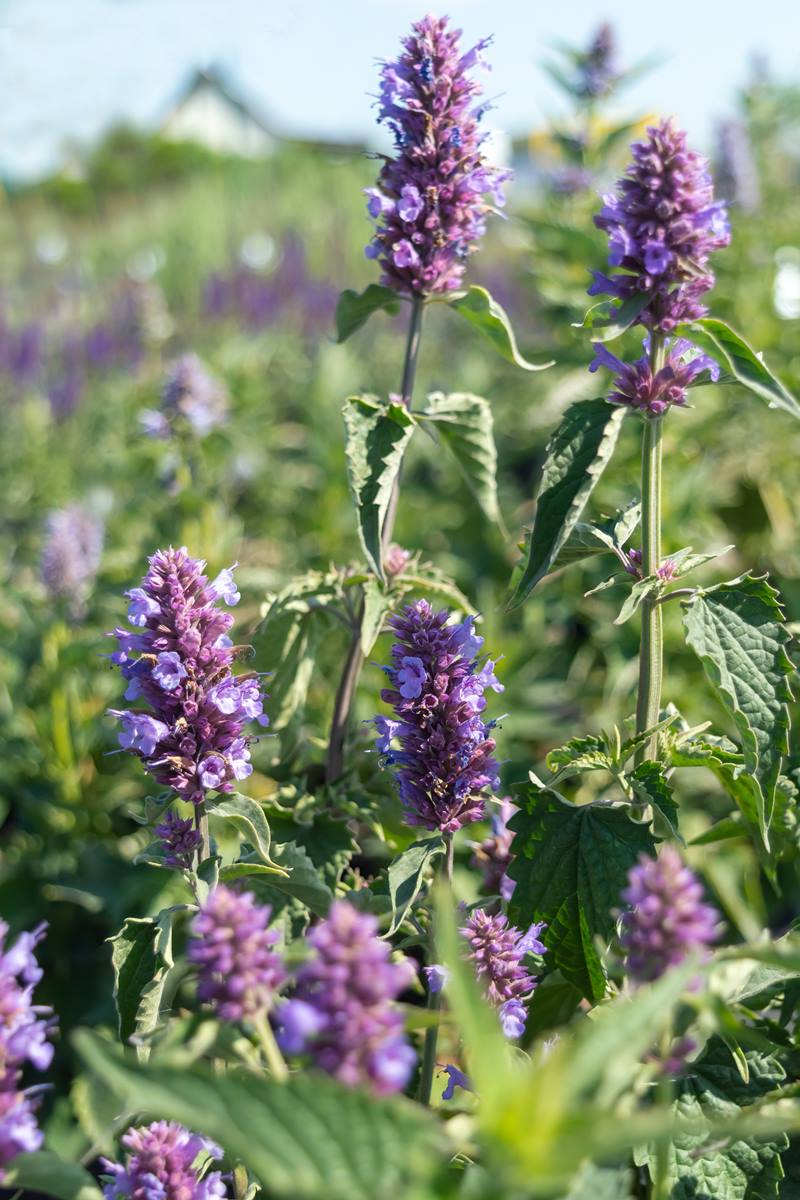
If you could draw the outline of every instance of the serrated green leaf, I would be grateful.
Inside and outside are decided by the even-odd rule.
[[[520,354],[510,320],[505,311],[486,289],[473,284],[465,294],[449,302],[451,308],[462,316],[489,340],[496,350],[507,360],[528,371],[537,371],[546,369],[554,365],[554,360],[539,364],[531,363]]]
[[[114,999],[117,1011],[119,1038],[127,1043],[132,1036],[150,1033],[158,1024],[163,1007],[170,1001],[177,981],[175,964],[172,955],[172,928],[175,915],[185,907],[178,906],[161,911],[157,918],[127,918],[119,932],[108,940],[111,946],[112,964],[114,975]]]
[[[679,714],[675,711],[668,711],[667,715],[650,728],[633,734],[622,743],[619,753],[619,762],[624,764],[640,746],[649,742],[655,735],[660,734],[669,729],[678,719]]]
[[[652,298],[648,293],[639,292],[622,303],[612,300],[603,300],[589,309],[581,322],[575,323],[573,327],[589,330],[593,341],[608,342],[620,336],[632,325]]]
[[[740,384],[760,397],[772,408],[780,408],[800,418],[800,405],[796,399],[743,339],[724,322],[711,316],[682,324],[675,331],[677,336],[686,338],[711,357]]]
[[[444,852],[444,841],[441,834],[436,834],[431,837],[422,839],[414,843],[394,859],[388,869],[388,885],[392,908],[392,918],[390,927],[384,936],[390,936],[398,929],[419,893],[426,871],[433,860]]]
[[[614,621],[614,625],[621,625],[627,622],[638,610],[644,600],[649,596],[660,589],[662,585],[661,580],[655,576],[649,576],[634,583],[630,589],[624,601],[621,609]]]
[[[684,606],[684,624],[688,643],[702,661],[708,677],[736,725],[744,749],[745,767],[754,782],[758,824],[766,845],[782,758],[788,751],[789,703],[791,696],[788,675],[792,669],[786,650],[790,636],[783,622],[775,591],[765,579],[746,575],[740,579],[702,592]]]
[[[389,598],[378,580],[374,577],[369,577],[363,585],[363,605],[360,628],[361,650],[362,654],[365,658],[369,656],[381,631],[384,618],[389,608]]]
[[[92,1177],[84,1168],[74,1163],[64,1161],[51,1151],[43,1150],[35,1152],[20,1154],[9,1163],[3,1175],[3,1185],[11,1196],[15,1189],[23,1189],[27,1195],[34,1193],[53,1197],[57,1200],[102,1200],[101,1191]]]
[[[549,572],[578,521],[588,499],[613,453],[624,416],[624,409],[612,406],[602,399],[575,402],[567,411],[560,425],[548,443],[533,527],[529,541],[527,558],[508,607],[513,608],[522,603],[541,579]]]
[[[129,1110],[147,1112],[151,1118],[169,1118],[218,1142],[232,1159],[241,1161],[275,1200],[372,1200],[377,1196],[400,1196],[410,1193],[415,1182],[426,1179],[439,1164],[442,1151],[440,1133],[430,1113],[402,1098],[382,1099],[356,1089],[348,1088],[321,1074],[294,1075],[283,1084],[250,1072],[215,1074],[201,1065],[187,1070],[137,1065],[124,1059],[97,1036],[85,1030],[75,1035],[75,1046],[91,1070],[109,1086]]]
[[[746,1052],[749,1080],[744,1082],[730,1052],[721,1039],[716,1037],[711,1039],[703,1055],[680,1081],[674,1109],[677,1117],[692,1126],[686,1133],[682,1132],[668,1145],[666,1159],[667,1194],[675,1200],[687,1200],[701,1196],[713,1200],[753,1200],[759,1193],[760,1184],[766,1183],[779,1165],[779,1155],[789,1144],[788,1136],[781,1134],[751,1142],[740,1138],[721,1143],[707,1132],[710,1122],[720,1126],[726,1121],[738,1118],[742,1109],[777,1088],[785,1077],[785,1072],[775,1058],[756,1051]],[[650,1154],[650,1173],[654,1175],[656,1154],[654,1148]]]
[[[498,501],[496,476],[497,468],[497,455],[493,431],[493,418],[490,405],[484,398],[468,393],[447,394],[436,392],[428,395],[426,411],[419,416],[435,423],[442,441],[453,455],[469,488],[488,521],[504,529]]]
[[[275,860],[284,872],[280,875],[263,875],[259,872],[251,882],[252,888],[263,902],[269,902],[270,893],[277,893],[294,898],[316,915],[326,916],[333,900],[333,893],[323,879],[304,848],[292,842],[275,846]]]
[[[554,571],[591,557],[624,547],[641,520],[641,503],[634,500],[623,510],[599,523],[590,524],[578,521],[549,570]]]
[[[223,820],[231,824],[240,831],[254,848],[262,863],[277,873],[286,874],[285,869],[278,866],[270,857],[271,831],[262,807],[257,801],[240,793],[231,793],[227,798],[214,805],[209,811],[209,817],[216,820]]]
[[[678,830],[678,807],[670,784],[667,778],[663,764],[650,760],[646,760],[637,766],[629,778],[630,785],[638,798],[652,807],[655,816],[654,827],[656,832],[675,839],[684,844],[684,840]]]
[[[629,1166],[619,1167],[602,1167],[587,1162],[578,1172],[563,1200],[629,1200],[631,1194],[630,1187],[630,1170]]]
[[[549,770],[557,774],[559,779],[571,774],[594,770],[611,770],[614,765],[604,739],[594,735],[572,738],[565,744],[550,751],[546,758],[546,764]]]
[[[335,317],[337,332],[337,342],[342,343],[358,329],[363,326],[374,312],[383,311],[393,315],[400,311],[400,301],[396,293],[392,289],[371,283],[361,294],[351,289],[344,290],[340,295],[337,304]]]
[[[548,924],[542,938],[550,953],[547,960],[589,999],[596,1003],[605,995],[606,981],[594,938],[609,943],[615,930],[614,910],[618,908],[628,871],[642,852],[653,853],[655,842],[647,826],[633,822],[625,809],[602,804],[570,805],[552,791],[530,787],[521,809],[508,826],[514,833],[514,857],[508,874],[517,883],[508,906],[512,922],[522,927],[539,920]]]
[[[444,597],[450,605],[467,613],[474,611],[474,607],[470,601],[452,580],[432,564],[422,563],[412,572],[405,572],[394,583],[404,594],[409,591],[419,591]]]
[[[403,405],[395,403],[381,404],[371,397],[350,397],[343,409],[346,429],[346,452],[348,477],[356,508],[359,536],[364,553],[373,571],[381,581],[386,582],[382,559],[381,534],[394,483],[398,475],[405,451],[416,427],[415,419]]]

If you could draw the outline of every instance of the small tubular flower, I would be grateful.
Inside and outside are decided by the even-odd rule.
[[[46,925],[40,925],[31,932],[24,932],[11,944],[7,946],[8,925],[0,919],[0,1184],[3,1180],[5,1165],[19,1153],[36,1151],[42,1146],[43,1138],[35,1117],[36,1102],[35,1091],[22,1089],[22,1069],[28,1062],[38,1071],[45,1071],[52,1061],[53,1051],[50,1039],[55,1024],[49,1009],[33,1004],[33,991],[42,974],[34,954],[35,948],[44,936]]]
[[[275,1012],[279,1043],[286,1053],[308,1053],[314,1065],[349,1086],[366,1085],[379,1095],[401,1091],[408,1082],[416,1057],[405,1036],[403,1016],[394,1001],[411,982],[415,971],[409,962],[390,962],[391,946],[377,936],[378,923],[372,915],[359,912],[344,899],[333,903],[328,918],[311,929],[306,938],[315,953],[313,959],[298,970],[294,995]]]
[[[450,292],[459,286],[468,260],[485,230],[485,218],[493,205],[503,203],[502,186],[511,174],[490,165],[484,155],[480,123],[488,105],[476,103],[482,89],[469,72],[484,62],[482,53],[491,40],[485,39],[463,54],[459,46],[460,32],[451,28],[447,19],[427,16],[413,26],[399,60],[382,65],[378,120],[389,128],[395,141],[396,157],[386,159],[375,187],[366,190],[369,214],[377,223],[374,238],[367,248],[368,257],[379,259],[384,284],[405,295],[426,295]]]
[[[220,1171],[206,1172],[208,1160],[220,1160],[223,1156],[223,1150],[208,1139],[192,1133],[175,1122],[160,1121],[128,1130],[121,1140],[128,1153],[124,1164],[101,1160],[105,1173],[103,1194],[105,1200],[215,1200],[229,1196]]]
[[[222,1020],[233,1022],[255,1019],[265,1014],[272,1004],[276,990],[285,980],[286,974],[281,958],[273,949],[279,939],[278,931],[268,929],[271,907],[258,904],[252,893],[238,893],[220,884],[210,894],[191,924],[191,936],[187,951],[188,960],[198,969],[198,998],[210,1004]]]
[[[483,815],[485,789],[499,786],[499,770],[493,755],[495,740],[490,736],[491,724],[483,721],[486,689],[504,691],[494,674],[494,661],[477,659],[484,640],[474,633],[472,617],[450,626],[446,609],[435,613],[427,601],[421,600],[409,605],[389,622],[397,638],[392,650],[392,666],[384,668],[392,687],[383,690],[380,697],[394,708],[395,719],[379,716],[374,719],[379,735],[377,747],[395,769],[396,782],[408,824],[451,833]],[[400,742],[400,751],[390,748],[394,738]]]
[[[509,924],[507,917],[503,913],[490,914],[480,908],[471,914],[466,925],[460,931],[469,944],[469,958],[474,967],[477,979],[483,985],[488,1000],[498,1010],[502,1029],[506,1037],[514,1040],[524,1033],[527,1017],[524,1001],[529,998],[536,986],[537,980],[527,969],[523,960],[527,954],[543,955],[547,949],[538,937],[544,928],[543,923],[532,925],[526,933]]]
[[[626,364],[609,351],[603,343],[592,343],[595,355],[589,369],[593,373],[603,366],[616,373],[608,403],[625,406],[650,416],[660,416],[672,406],[685,407],[688,389],[705,370],[712,381],[718,380],[720,373],[718,364],[685,339],[666,340],[664,364],[654,375],[647,350],[649,344],[645,340],[645,354],[632,364]]]
[[[656,859],[643,854],[628,874],[628,885],[621,895],[627,906],[620,919],[620,943],[626,954],[626,966],[631,978],[638,983],[652,981],[696,951],[707,951],[719,935],[719,914],[713,907],[703,902],[703,886],[673,847],[665,845]]]
[[[114,632],[120,648],[111,656],[127,681],[126,700],[143,700],[147,710],[111,710],[124,726],[118,740],[122,748],[140,757],[147,771],[163,786],[174,789],[183,799],[202,804],[208,790],[228,791],[252,773],[246,724],[255,719],[262,726],[269,723],[263,712],[264,697],[256,675],[232,675],[234,648],[228,634],[233,618],[219,607],[220,600],[233,605],[240,599],[230,569],[226,569],[210,584],[203,573],[204,561],[191,558],[185,549],[156,552],[141,585],[128,592],[128,620],[137,632],[119,628]]]
[[[508,868],[514,857],[511,851],[514,834],[508,828],[508,823],[518,810],[509,797],[504,797],[495,805],[490,805],[491,835],[479,843],[471,843],[474,851],[470,863],[483,874],[483,886],[486,891],[499,894],[503,900],[508,901],[513,893],[516,884],[507,874]]]
[[[589,294],[607,294],[623,302],[643,293],[647,301],[636,320],[656,331],[669,334],[679,322],[703,316],[707,311],[700,298],[715,284],[709,261],[712,252],[730,244],[730,229],[724,203],[714,200],[713,184],[707,160],[687,147],[685,133],[677,129],[671,121],[649,128],[647,141],[632,145],[633,160],[626,175],[618,183],[616,193],[607,194],[594,223],[608,234],[611,275],[596,272]]]

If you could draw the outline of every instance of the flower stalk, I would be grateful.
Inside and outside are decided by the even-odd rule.
[[[642,573],[644,577],[656,575],[660,561],[661,523],[662,434],[663,416],[645,418],[642,445]],[[636,724],[637,735],[657,724],[659,718],[663,669],[663,623],[661,607],[654,596],[648,596],[643,600]],[[637,763],[655,756],[655,736],[640,747],[637,753]]]
[[[435,1072],[439,1030],[438,1021],[426,1030],[418,1093],[419,1102],[427,1106],[430,1105],[434,1072]],[[452,888],[454,858],[454,845],[453,834],[447,832],[444,836],[445,844],[445,851],[440,878],[446,881],[448,889]],[[442,996],[442,989],[433,987],[429,980],[427,1007],[429,1014],[437,1014],[441,1006]],[[435,937],[435,925],[431,917],[429,959],[430,964],[436,961]]]

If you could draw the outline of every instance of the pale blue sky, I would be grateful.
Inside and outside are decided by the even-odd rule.
[[[446,3],[424,0],[0,0],[0,172],[37,174],[54,164],[65,139],[90,140],[113,119],[125,117],[142,124],[154,123],[193,66],[215,63],[224,67],[278,128],[295,134],[368,137],[373,130],[369,95],[375,87],[376,59],[393,56],[408,24],[426,11],[449,12],[471,40],[494,33],[487,93],[499,96],[493,124],[517,134],[538,124],[557,108],[557,94],[539,65],[554,40],[584,41],[602,18],[614,20],[625,62],[656,52],[664,56],[663,64],[623,96],[628,112],[674,113],[699,143],[708,144],[715,118],[724,113],[755,52],[763,52],[779,77],[800,79],[800,20],[796,0],[672,0],[661,4],[590,0],[456,0]]]

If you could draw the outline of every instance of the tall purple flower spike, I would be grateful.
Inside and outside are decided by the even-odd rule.
[[[229,1196],[220,1171],[201,1174],[205,1167],[204,1159],[220,1160],[223,1156],[223,1150],[208,1139],[192,1133],[175,1122],[159,1121],[149,1125],[128,1130],[121,1140],[128,1152],[125,1164],[114,1163],[107,1159],[100,1160],[106,1173],[103,1193],[105,1200],[215,1200]]]
[[[629,974],[637,982],[652,981],[696,951],[706,951],[717,939],[719,932],[719,914],[713,907],[703,902],[703,887],[672,846],[665,845],[656,859],[641,854],[638,864],[631,868],[622,898],[628,907],[622,914],[620,943],[627,956],[626,963]]]
[[[254,674],[232,675],[234,648],[228,634],[233,618],[219,607],[219,600],[231,606],[240,599],[230,568],[223,571],[211,584],[203,573],[204,561],[191,558],[185,548],[177,549],[156,552],[141,586],[128,591],[128,619],[136,632],[120,628],[114,632],[120,649],[111,656],[128,682],[125,699],[143,701],[146,709],[111,710],[124,726],[118,740],[124,749],[140,757],[147,771],[162,785],[175,790],[183,799],[201,804],[209,791],[228,792],[252,773],[246,724],[254,720],[263,726],[269,722],[263,713],[263,695],[258,678]]]
[[[604,196],[604,205],[594,223],[608,234],[611,275],[594,271],[595,281],[588,291],[592,295],[606,294],[624,302],[644,292],[648,301],[636,320],[656,331],[669,334],[679,322],[702,317],[707,311],[700,298],[715,284],[709,261],[711,252],[730,244],[730,229],[724,203],[714,200],[713,184],[707,159],[686,147],[686,134],[675,127],[671,121],[649,128],[647,141],[632,145],[633,160],[626,175],[618,183],[616,192]]]
[[[21,1087],[23,1066],[28,1062],[38,1071],[46,1071],[52,1060],[53,1048],[49,1040],[54,1026],[50,1010],[33,1003],[33,991],[42,974],[33,952],[45,934],[45,925],[41,925],[31,932],[23,932],[11,945],[6,945],[8,925],[0,919],[0,1184],[4,1178],[4,1167],[19,1153],[36,1151],[42,1146],[43,1136],[38,1127],[35,1114],[36,1102],[35,1090],[26,1090]]]
[[[461,932],[470,945],[469,957],[473,964],[478,980],[484,985],[488,1001],[498,1009],[502,1028],[506,1037],[513,1039],[521,1037],[525,1029],[527,1013],[524,1001],[530,997],[537,983],[536,977],[530,974],[523,961],[526,954],[544,955],[546,948],[538,938],[545,926],[541,923],[532,925],[526,933],[509,924],[508,919],[504,914],[490,914],[478,908],[471,915]]]
[[[392,666],[385,668],[391,686],[381,692],[382,699],[394,708],[395,718],[375,717],[379,737],[376,746],[395,769],[395,777],[408,824],[450,833],[483,816],[485,790],[499,785],[499,770],[493,755],[496,743],[490,735],[491,725],[482,719],[487,687],[499,693],[504,689],[494,676],[494,661],[477,659],[484,640],[474,633],[472,617],[450,626],[446,609],[434,612],[427,601],[421,600],[409,605],[389,622],[397,638],[392,650]],[[395,739],[400,743],[400,750],[390,748]]]
[[[447,293],[459,287],[467,261],[485,231],[486,214],[503,203],[502,187],[511,172],[490,166],[483,154],[480,122],[489,105],[477,103],[482,88],[468,73],[477,65],[485,65],[481,54],[492,39],[485,39],[463,54],[459,46],[460,32],[449,27],[448,19],[427,16],[413,26],[398,60],[382,65],[378,120],[389,128],[395,141],[396,157],[386,159],[375,188],[366,189],[369,215],[377,221],[374,238],[367,248],[367,256],[378,260],[383,270],[382,283],[405,295],[419,296]]]
[[[274,948],[279,939],[278,932],[268,928],[272,909],[258,903],[251,892],[238,893],[220,884],[211,893],[192,922],[187,957],[199,970],[198,998],[211,1005],[222,1020],[234,1022],[256,1018],[266,1013],[272,1003],[275,992],[287,977],[282,961]]]
[[[414,969],[408,961],[390,962],[391,945],[377,937],[377,920],[370,914],[360,913],[344,899],[333,903],[327,919],[311,929],[306,937],[316,956],[297,971],[295,994],[276,1011],[279,1044],[287,1054],[309,1053],[314,1065],[348,1086],[366,1085],[379,1095],[403,1090],[417,1059],[405,1036],[403,1015],[393,1001],[413,981]]]
[[[469,863],[483,874],[483,888],[490,893],[499,893],[502,900],[509,901],[516,885],[507,873],[514,856],[511,851],[514,834],[508,827],[508,823],[518,810],[509,797],[504,797],[495,805],[490,805],[488,815],[491,822],[491,834],[480,843],[470,843],[474,852]]]
[[[104,538],[104,522],[79,502],[49,513],[46,523],[46,532],[41,561],[41,578],[51,596],[68,600],[73,614],[77,616],[83,609],[100,564]]]
[[[627,364],[615,356],[601,343],[592,343],[596,355],[589,368],[592,373],[605,366],[616,374],[608,398],[610,404],[627,406],[647,415],[660,416],[672,406],[685,407],[688,389],[705,370],[712,381],[719,380],[720,372],[718,364],[710,357],[702,353],[687,339],[666,339],[664,364],[654,375],[648,353],[649,339],[645,339],[645,354],[632,364]]]

